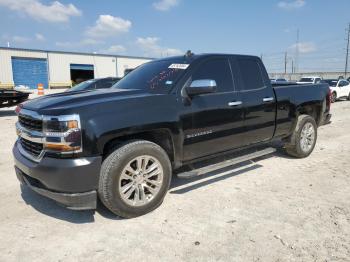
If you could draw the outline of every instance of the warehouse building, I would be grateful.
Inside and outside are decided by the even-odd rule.
[[[36,50],[0,47],[0,88],[11,88],[19,86],[24,86],[32,89],[37,87],[38,84],[43,84],[44,88],[67,88],[77,83],[88,79],[106,77],[123,77],[127,71],[151,60],[150,58],[140,57],[109,55],[85,53],[68,52],[54,51]]]

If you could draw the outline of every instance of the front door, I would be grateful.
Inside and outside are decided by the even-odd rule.
[[[234,87],[230,64],[227,58],[211,58],[198,65],[191,76],[192,80],[202,80],[206,79],[215,80],[217,85],[217,91],[214,93],[198,95],[192,97],[187,110],[187,119],[191,123],[188,125],[184,125],[184,138],[183,157],[185,161],[194,159],[236,148],[243,145],[243,113],[242,100],[240,94]]]
[[[341,80],[339,83],[339,89],[340,91],[338,96],[341,97],[347,97],[349,94],[350,90],[350,86],[349,82],[345,80]]]

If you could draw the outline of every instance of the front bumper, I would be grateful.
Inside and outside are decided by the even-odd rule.
[[[94,157],[71,159],[60,159],[43,157],[40,162],[34,162],[24,157],[19,151],[16,143],[13,149],[13,153],[15,161],[16,174],[21,183],[27,186],[37,193],[54,200],[71,209],[95,209],[97,200],[97,190],[102,157]]]

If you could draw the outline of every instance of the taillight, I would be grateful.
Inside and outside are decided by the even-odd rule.
[[[328,110],[330,110],[331,104],[332,92],[330,88],[329,89],[326,101],[326,103]]]
[[[19,114],[19,113],[23,107],[23,104],[18,104],[15,109],[15,112],[18,116]]]

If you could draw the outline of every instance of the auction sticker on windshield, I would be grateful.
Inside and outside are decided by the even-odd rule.
[[[169,67],[169,68],[174,69],[180,69],[184,70],[188,68],[189,64],[171,64]]]

